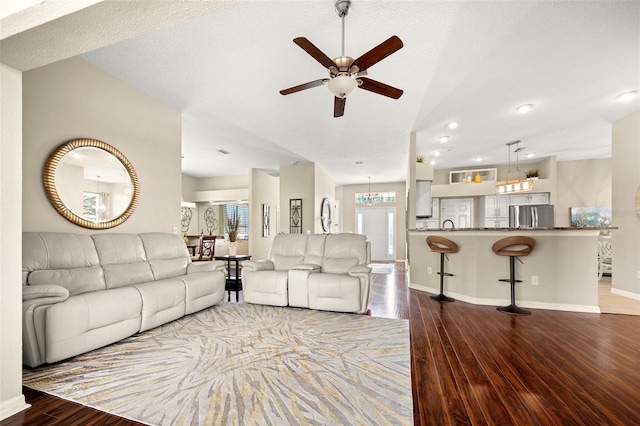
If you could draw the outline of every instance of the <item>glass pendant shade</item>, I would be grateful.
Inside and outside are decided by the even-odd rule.
[[[353,92],[358,85],[358,82],[353,78],[346,75],[338,75],[330,80],[328,83],[328,87],[331,92],[337,97],[342,98],[346,97]]]

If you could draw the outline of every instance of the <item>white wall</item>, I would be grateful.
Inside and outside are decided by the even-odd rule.
[[[267,258],[274,238],[276,234],[277,208],[279,201],[279,194],[280,178],[275,177],[256,169],[251,169],[251,184],[249,190],[249,228],[250,232],[249,243],[249,253],[254,259],[258,260]],[[270,210],[269,237],[263,237],[262,215],[263,211],[263,204],[269,206]]]
[[[302,233],[313,232],[315,228],[313,223],[315,200],[314,190],[315,166],[312,162],[307,164],[287,165],[280,167],[280,222],[282,232],[289,233],[290,229],[289,224],[289,208],[291,199],[302,199]]]
[[[582,207],[599,206],[604,207],[612,205],[612,176],[611,159],[600,159],[596,160],[590,160],[557,162],[557,194],[554,208],[557,228],[570,226],[570,207]]]
[[[313,224],[312,233],[324,233],[321,222],[321,211],[322,201],[324,198],[328,198],[333,207],[333,205],[336,199],[335,194],[335,180],[323,169],[316,165],[315,167],[314,192]]]
[[[180,229],[181,175],[181,114],[80,58],[72,58],[23,73],[23,195],[23,230],[89,233],[106,232],[146,232],[150,231],[173,232],[174,228]],[[136,171],[140,182],[140,200],[137,208],[129,219],[117,228],[105,231],[90,230],[76,226],[59,215],[50,204],[44,192],[42,180],[42,169],[48,157],[56,147],[74,138],[92,138],[106,142],[118,149],[128,158]]]
[[[620,229],[613,232],[613,238],[612,242],[613,256],[612,292],[640,299],[640,280],[636,276],[640,268],[640,219],[636,215],[634,205],[636,193],[640,185],[640,109],[626,117],[614,123],[612,134],[612,182],[613,186],[612,199],[613,209],[612,214],[613,224]]]
[[[27,408],[22,392],[22,335],[21,304],[22,298],[21,275],[21,260],[22,244],[21,231],[22,189],[20,165],[22,161],[21,137],[22,129],[22,111],[21,92],[22,76],[20,72],[0,63],[0,233],[0,299],[1,303],[0,316],[0,420]]]

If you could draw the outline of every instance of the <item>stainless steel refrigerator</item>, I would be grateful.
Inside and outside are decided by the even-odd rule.
[[[509,206],[509,227],[516,228],[550,228],[554,227],[554,206],[547,204],[541,204],[539,205],[515,205]]]

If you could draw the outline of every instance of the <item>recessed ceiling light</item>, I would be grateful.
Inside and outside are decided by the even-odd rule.
[[[436,163],[436,161],[435,160],[431,160],[430,163],[430,165],[435,165]]]
[[[535,106],[532,104],[525,104],[517,107],[516,109],[519,113],[523,113],[523,114],[528,112]]]
[[[458,123],[456,122],[451,122],[447,124],[447,127],[450,129],[454,129],[458,127]]]
[[[529,153],[525,156],[528,158],[531,158],[535,156],[537,154],[533,153]]]
[[[450,137],[445,135],[439,137],[439,141],[442,143],[444,143],[448,141]]]
[[[439,151],[435,151],[434,150],[433,155],[437,157],[438,156],[440,156],[441,152]]]
[[[633,99],[638,95],[638,91],[630,91],[618,95],[616,98],[619,101],[625,102],[629,101]]]
[[[483,160],[485,158],[483,157],[475,157],[473,160],[478,162]]]

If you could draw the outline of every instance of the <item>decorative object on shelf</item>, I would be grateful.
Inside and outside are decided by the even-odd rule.
[[[302,199],[290,199],[290,233],[295,234],[302,234]]]
[[[364,201],[364,206],[370,207],[374,205],[375,203],[374,198],[371,193],[370,179],[371,179],[369,175],[368,180],[369,181],[368,188],[368,194]]]
[[[425,159],[425,155],[423,154],[417,154],[416,158],[416,162],[419,163],[423,163]]]
[[[270,206],[267,204],[263,204],[262,207],[262,219],[263,237],[269,237],[270,211]]]
[[[477,172],[474,178],[475,183],[481,183],[482,181],[482,176],[478,173]]]
[[[58,147],[48,159],[43,170],[43,185],[48,199],[57,212],[69,221],[79,226],[90,229],[108,229],[122,224],[132,215],[138,204],[140,193],[140,187],[137,175],[133,167],[126,157],[116,148],[99,140],[84,138],[69,141]],[[121,185],[114,197],[109,209],[102,212],[100,219],[97,215],[85,216],[83,204],[85,194],[92,195],[98,206],[98,197],[106,199],[105,195],[85,190],[83,184],[96,179],[98,169],[98,165],[103,182],[108,182],[110,187]],[[74,182],[75,178],[73,174],[75,170],[80,170],[79,186],[62,185],[65,182]]]
[[[238,213],[237,206],[232,214],[227,216],[226,219],[227,234],[231,243],[235,243],[237,239],[238,231],[240,224],[240,217]]]
[[[539,175],[539,169],[538,171],[537,167],[526,172],[526,177],[532,179],[538,179]]]
[[[496,192],[499,194],[503,194],[516,193],[530,191],[533,189],[532,179],[521,179],[519,167],[519,152],[525,149],[524,147],[519,147],[520,140],[516,140],[506,144],[508,148],[508,167],[507,178],[505,182],[502,182],[496,185]],[[512,173],[511,166],[511,162],[510,158],[511,148],[515,144],[514,152],[516,153],[516,167],[515,171],[516,179],[510,180],[508,176]]]
[[[328,233],[330,232],[331,218],[331,204],[329,198],[323,198],[321,205],[321,216],[320,216],[323,232]]]

